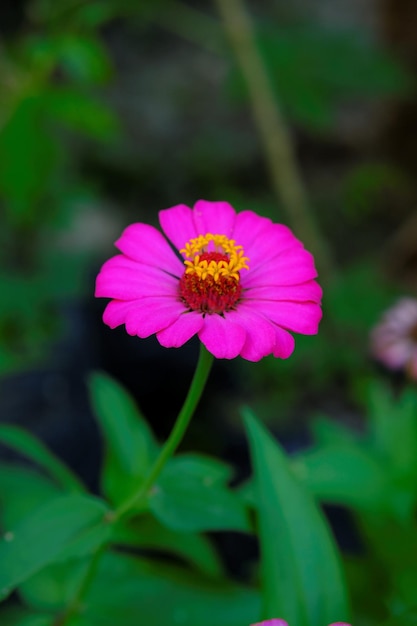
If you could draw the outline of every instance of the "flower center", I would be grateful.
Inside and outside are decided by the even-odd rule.
[[[191,240],[180,251],[185,257],[184,264],[186,268],[179,285],[181,298],[190,310],[199,311],[203,313],[216,313],[220,314],[233,309],[240,297],[242,289],[240,282],[240,270],[248,268],[247,261],[242,246],[236,245],[234,240],[229,239],[223,235],[207,233]]]

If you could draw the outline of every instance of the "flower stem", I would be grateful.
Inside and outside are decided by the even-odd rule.
[[[70,603],[62,613],[58,614],[52,624],[52,626],[64,626],[82,610],[83,601],[91,586],[94,580],[99,563],[109,544],[105,543],[94,553],[87,567],[78,589]]]
[[[207,350],[203,344],[201,344],[199,358],[197,366],[185,401],[175,423],[174,427],[145,479],[136,493],[123,503],[120,506],[114,513],[114,520],[118,520],[141,502],[147,495],[149,490],[155,482],[167,461],[174,453],[181,442],[200,399],[210,372],[213,361],[213,356]]]
[[[289,131],[272,88],[261,56],[257,48],[251,20],[242,0],[215,0],[226,31],[247,86],[255,122],[263,147],[274,190],[287,214],[289,221],[297,236],[301,238],[314,255],[319,269],[325,280],[331,278],[334,273],[333,263],[327,243],[322,236],[309,203],[307,193],[297,163],[293,142]]]
[[[146,498],[149,490],[155,482],[167,461],[172,456],[182,440],[188,426],[203,392],[213,363],[213,357],[201,343],[199,358],[187,396],[171,433],[145,479],[136,493],[127,500],[108,518],[107,522],[113,524],[139,504]],[[77,592],[65,611],[58,615],[53,623],[53,626],[63,626],[80,611],[84,598],[92,583],[99,563],[103,554],[110,545],[107,541],[94,554],[88,566],[84,577]]]

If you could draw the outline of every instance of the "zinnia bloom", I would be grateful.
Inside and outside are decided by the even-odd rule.
[[[392,370],[404,370],[412,379],[417,380],[417,300],[405,297],[400,299],[393,307],[385,312],[380,322],[371,333],[371,352],[373,357]]]
[[[287,622],[281,619],[271,619],[273,620],[269,620],[261,622],[251,625],[252,626],[288,626]],[[350,625],[344,622],[336,622],[338,623],[333,623],[328,626],[350,626]]]
[[[112,298],[104,312],[103,319],[112,329],[124,323],[128,334],[145,338],[155,333],[159,343],[166,347],[179,347],[196,334],[209,351],[217,358],[231,359],[239,355],[252,362],[270,354],[280,358],[288,358],[294,350],[294,338],[288,331],[316,335],[321,317],[321,289],[315,280],[317,274],[312,256],[286,227],[250,211],[238,213],[226,202],[211,202],[199,200],[192,209],[182,204],[159,212],[160,225],[167,239],[154,227],[141,223],[129,225],[115,245],[123,253],[106,261],[97,278],[96,296]]]

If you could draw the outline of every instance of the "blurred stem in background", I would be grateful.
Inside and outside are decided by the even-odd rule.
[[[274,190],[286,213],[290,224],[296,234],[314,254],[323,282],[329,282],[335,272],[334,265],[328,245],[320,231],[309,203],[307,193],[296,161],[292,139],[271,87],[264,64],[256,46],[251,20],[241,0],[215,0],[220,14],[223,20],[224,27],[247,85],[256,125],[261,139]]]

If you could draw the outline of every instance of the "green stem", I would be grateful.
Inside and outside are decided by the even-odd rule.
[[[308,201],[308,196],[297,163],[293,142],[289,131],[272,88],[261,56],[257,48],[251,20],[242,0],[215,0],[227,34],[234,51],[236,59],[246,82],[255,122],[263,147],[274,190],[287,214],[290,224],[296,233],[313,253],[316,258],[318,267],[326,279],[333,275],[333,264],[327,244],[321,234]]]
[[[159,455],[156,459],[148,474],[136,493],[123,503],[114,513],[114,519],[117,520],[128,512],[137,505],[146,497],[150,489],[156,481],[160,473],[168,460],[174,453],[181,442],[203,392],[213,361],[213,357],[201,343],[199,359],[187,396],[173,428]]]
[[[147,496],[149,490],[155,482],[167,461],[174,453],[181,442],[192,417],[203,392],[213,363],[213,357],[201,343],[198,363],[185,401],[171,433],[145,479],[135,494],[123,503],[111,516],[108,520],[109,523],[115,523],[136,506]],[[105,543],[96,551],[91,560],[77,592],[65,611],[59,614],[53,622],[53,626],[65,626],[69,620],[79,612],[82,606],[82,602],[92,583],[100,560],[103,554],[108,547],[108,543]]]
[[[86,571],[75,595],[65,610],[57,616],[52,625],[53,626],[65,626],[71,618],[76,616],[82,609],[83,601],[94,579],[100,560],[109,544],[105,543],[101,547],[97,549],[87,567]]]

